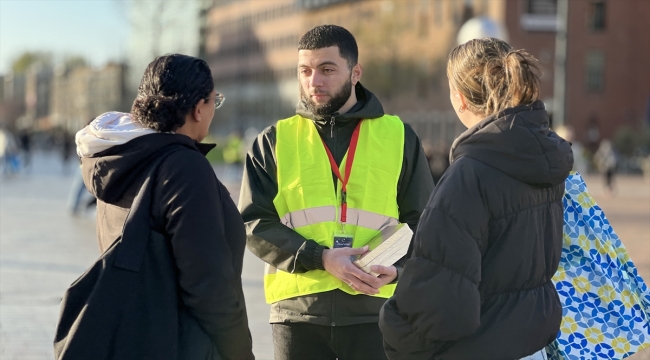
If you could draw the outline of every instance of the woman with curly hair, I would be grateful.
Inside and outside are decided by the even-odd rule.
[[[190,56],[175,54],[157,57],[146,69],[130,114],[111,112],[98,117],[76,135],[77,151],[82,163],[82,172],[86,186],[97,198],[97,232],[100,250],[104,252],[120,237],[126,219],[135,197],[144,181],[151,163],[166,153],[153,178],[150,214],[150,229],[161,234],[170,245],[174,268],[172,272],[178,293],[178,339],[171,339],[178,354],[164,354],[171,359],[253,359],[251,334],[249,330],[241,280],[245,239],[245,230],[241,217],[226,188],[217,178],[205,156],[215,145],[199,143],[207,136],[215,110],[223,103],[223,96],[216,93],[210,68],[204,61]],[[174,329],[153,329],[163,335]],[[150,345],[139,342],[138,347],[145,348]],[[155,343],[161,339],[145,339]]]

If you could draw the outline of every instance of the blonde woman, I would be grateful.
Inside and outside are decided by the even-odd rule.
[[[450,166],[431,196],[417,228],[412,256],[406,263],[394,296],[384,305],[380,317],[380,327],[384,336],[384,347],[390,359],[546,359],[544,347],[556,338],[562,318],[562,306],[551,278],[557,270],[562,248],[563,214],[562,198],[566,179],[574,164],[570,144],[550,130],[547,112],[539,99],[539,62],[524,50],[515,50],[502,40],[487,38],[468,42],[453,49],[449,56],[447,69],[451,102],[460,120],[468,129],[454,141],[450,154]]]

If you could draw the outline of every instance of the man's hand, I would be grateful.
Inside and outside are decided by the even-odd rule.
[[[380,287],[385,285],[393,281],[397,276],[397,270],[395,266],[390,266],[374,265],[370,267],[372,271],[378,274],[380,274],[377,279],[381,280],[381,284]]]
[[[361,248],[345,248],[327,249],[323,251],[322,260],[325,270],[340,280],[346,283],[354,290],[368,295],[374,295],[379,293],[378,288],[384,283],[383,279],[377,278],[364,272],[352,263],[351,256],[364,254],[368,249],[368,245]]]

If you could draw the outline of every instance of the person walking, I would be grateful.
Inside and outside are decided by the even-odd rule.
[[[360,255],[368,250],[367,242],[387,226],[405,222],[414,230],[434,183],[420,141],[410,126],[406,125],[396,116],[385,114],[379,100],[360,83],[362,69],[358,62],[358,50],[355,38],[348,30],[333,24],[314,27],[303,35],[298,44],[298,76],[301,98],[295,116],[279,121],[262,132],[247,154],[239,204],[248,231],[247,244],[250,251],[267,263],[264,278],[265,298],[270,305],[275,358],[280,360],[303,359],[386,359],[377,322],[381,305],[393,293],[400,265],[375,267],[378,278],[367,274],[351,263],[351,256]]]
[[[32,151],[31,146],[31,139],[32,137],[29,129],[23,129],[19,134],[19,138],[21,151],[23,156],[23,162],[25,168],[31,168]]]
[[[420,221],[413,243],[412,257],[406,262],[395,293],[382,308],[379,324],[384,337],[384,345],[389,359],[546,359],[545,346],[556,338],[562,318],[562,307],[552,278],[558,268],[563,242],[563,199],[565,180],[574,166],[570,144],[549,129],[549,119],[543,103],[539,99],[539,61],[525,51],[514,49],[501,39],[486,38],[467,42],[453,49],[449,55],[447,67],[451,102],[460,120],[468,129],[455,140],[450,151],[450,165],[431,196]]]
[[[216,177],[205,156],[215,145],[199,143],[207,136],[215,110],[222,104],[223,96],[216,93],[210,69],[204,61],[190,56],[174,54],[157,57],[146,69],[130,114],[111,112],[99,116],[76,135],[77,152],[81,159],[83,179],[87,187],[97,199],[97,233],[100,251],[104,252],[120,237],[125,219],[150,165],[157,157],[173,148],[178,149],[163,159],[154,180],[151,209],[151,229],[165,236],[171,244],[180,299],[178,339],[165,339],[164,343],[177,343],[178,359],[232,359],[241,360],[254,359],[241,280],[245,239],[244,224],[227,190]],[[173,329],[159,329],[161,337]]]
[[[20,168],[20,159],[18,155],[19,149],[14,136],[11,131],[0,127],[0,175],[16,174]]]
[[[612,141],[605,139],[600,142],[598,149],[594,155],[594,162],[598,171],[602,174],[606,191],[609,196],[615,195],[616,191],[615,181],[614,180],[617,167],[617,158]]]

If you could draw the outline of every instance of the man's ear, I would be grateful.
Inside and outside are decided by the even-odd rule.
[[[353,85],[355,85],[360,81],[362,74],[363,70],[361,64],[357,63],[352,69],[351,74],[351,81]]]

